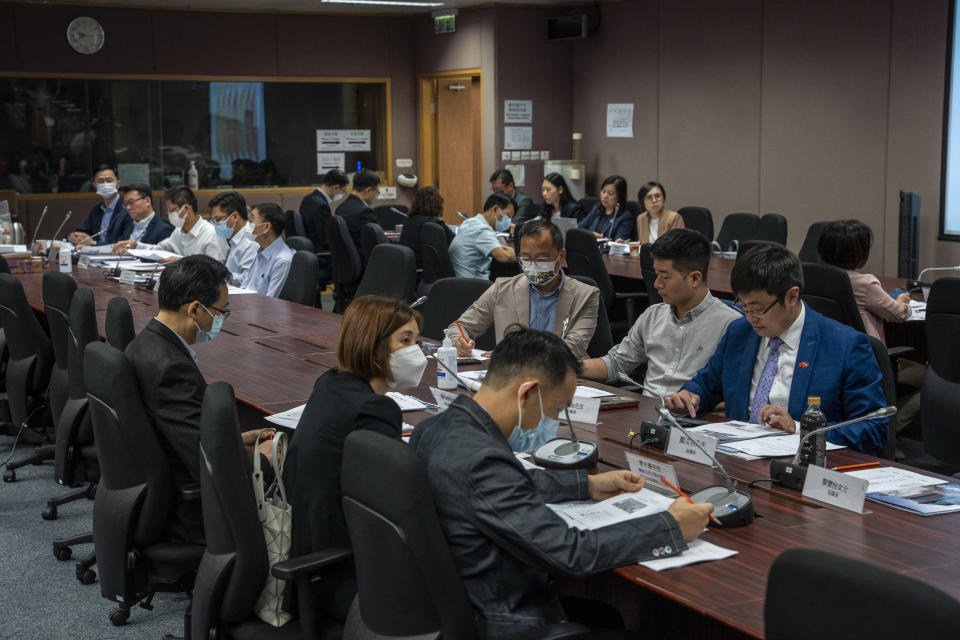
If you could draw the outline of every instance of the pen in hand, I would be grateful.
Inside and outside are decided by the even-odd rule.
[[[696,504],[690,497],[677,487],[670,483],[666,478],[661,476],[660,480],[668,487],[678,494],[679,496],[684,498],[691,504]],[[721,524],[712,513],[708,515],[712,521],[719,526]]]

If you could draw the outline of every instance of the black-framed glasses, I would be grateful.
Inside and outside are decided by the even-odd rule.
[[[735,306],[743,315],[752,315],[756,317],[763,317],[776,305],[784,300],[784,296],[780,295],[772,303],[762,310],[750,309],[745,308],[742,302],[738,297],[735,301]]]
[[[137,198],[129,200],[123,202],[124,207],[128,207],[133,204],[137,202],[146,198],[148,196],[142,196]]]
[[[226,319],[231,313],[231,309],[227,308],[228,309],[221,309],[214,306],[211,304],[209,308],[216,311],[222,316]]]

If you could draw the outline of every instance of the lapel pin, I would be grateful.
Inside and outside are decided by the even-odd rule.
[[[801,368],[805,368],[809,367],[809,366],[808,362],[804,361],[802,361],[798,363],[798,366]]]

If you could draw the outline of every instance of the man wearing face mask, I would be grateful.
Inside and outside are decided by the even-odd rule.
[[[643,478],[624,470],[591,475],[584,470],[524,470],[513,451],[534,447],[554,437],[558,417],[573,398],[580,365],[569,349],[556,335],[525,328],[510,330],[494,350],[484,382],[474,398],[459,395],[443,413],[419,423],[410,443],[424,462],[438,514],[457,567],[482,629],[481,637],[491,638],[563,621],[567,617],[550,583],[553,575],[576,578],[649,559],[679,554],[704,530],[712,505],[675,500],[667,511],[591,531],[571,527],[545,505],[572,500],[599,500],[643,488]]]
[[[506,262],[516,262],[516,255],[513,248],[500,243],[497,237],[497,232],[508,232],[510,228],[512,211],[509,199],[502,194],[492,194],[486,199],[482,212],[462,222],[449,248],[449,254],[456,277],[488,279],[491,261]]]
[[[241,287],[256,258],[259,246],[244,233],[253,227],[248,221],[247,206],[242,195],[234,191],[227,191],[218,194],[210,200],[211,218],[216,234],[228,243],[228,255],[225,263],[229,273],[228,284]]]
[[[516,231],[515,243],[519,249],[519,258],[522,274],[509,278],[498,278],[458,320],[460,328],[454,322],[445,331],[456,347],[460,356],[469,357],[475,345],[474,337],[483,335],[492,325],[495,329],[496,341],[502,340],[507,327],[516,324],[553,333],[561,337],[578,359],[586,358],[588,346],[596,329],[600,298],[599,290],[595,287],[565,276],[561,267],[565,259],[562,232],[553,224],[538,218],[521,225]],[[460,327],[467,338],[461,336]]]
[[[133,240],[123,240],[114,244],[113,253],[120,254],[126,249],[157,249],[171,252],[183,256],[204,254],[222,263],[226,260],[228,248],[225,240],[218,236],[213,224],[199,216],[198,209],[198,201],[192,190],[182,185],[165,190],[164,199],[169,221],[175,230],[169,237],[156,244],[143,243]]]
[[[207,256],[195,255],[186,257],[167,266],[160,276],[158,295],[158,313],[127,347],[125,353],[135,372],[146,411],[158,433],[161,445],[167,454],[175,486],[200,483],[199,427],[204,392],[207,384],[196,362],[196,354],[191,345],[214,340],[230,312],[226,282],[227,272],[222,264]],[[176,499],[173,516],[167,526],[171,539],[199,544],[205,543],[199,502]],[[260,429],[241,434],[243,441],[251,453]],[[270,458],[270,437],[260,445],[260,453]]]
[[[303,222],[305,235],[312,240],[316,251],[329,251],[325,236],[325,224],[332,214],[332,207],[346,196],[348,181],[346,174],[341,170],[333,169],[324,174],[320,186],[313,192],[304,197],[300,205],[299,209]]]
[[[69,241],[78,246],[103,245],[112,244],[129,236],[133,228],[134,224],[123,205],[118,191],[119,181],[115,168],[108,164],[102,164],[95,169],[93,176],[93,185],[102,201],[93,206],[87,219],[69,237]]]
[[[286,280],[295,251],[289,248],[281,237],[284,227],[283,212],[279,205],[272,203],[262,203],[252,208],[250,218],[252,229],[244,232],[259,248],[254,262],[243,283],[243,288],[253,290],[271,297],[278,296]]]

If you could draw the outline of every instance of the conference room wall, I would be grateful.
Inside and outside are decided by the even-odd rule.
[[[792,2],[744,0],[716,3],[705,0],[640,0],[604,6],[602,28],[595,37],[575,42],[573,61],[573,129],[584,132],[584,153],[593,190],[608,173],[621,172],[633,186],[654,178],[665,183],[672,207],[697,204],[713,209],[717,229],[724,215],[735,211],[778,212],[790,219],[789,245],[797,251],[811,221],[857,216],[872,226],[877,238],[867,270],[896,273],[897,189],[919,190],[923,198],[921,262],[960,262],[960,246],[936,240],[939,210],[939,173],[947,1],[863,0]],[[605,135],[605,104],[635,102],[634,139],[608,139]]]

